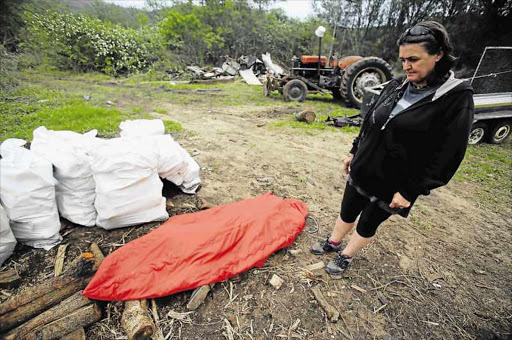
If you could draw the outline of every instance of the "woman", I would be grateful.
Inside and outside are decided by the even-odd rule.
[[[390,81],[368,111],[359,134],[355,139],[349,155],[343,162],[343,173],[349,175],[342,202],[340,215],[329,238],[312,246],[310,251],[317,255],[338,251],[337,256],[324,268],[332,277],[339,278],[351,262],[354,255],[365,246],[372,242],[378,226],[394,213],[406,217],[418,196],[429,194],[430,190],[447,184],[463,159],[473,118],[473,91],[469,83],[454,78],[452,68],[455,58],[450,54],[452,48],[446,29],[439,23],[432,21],[424,21],[406,30],[398,40],[399,54],[405,76]],[[342,250],[341,241],[353,227],[359,214],[359,222],[346,247]]]

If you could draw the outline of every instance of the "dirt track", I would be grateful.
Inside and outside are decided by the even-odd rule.
[[[238,282],[226,282],[216,285],[204,304],[186,320],[178,321],[165,316],[171,310],[185,313],[190,291],[157,300],[163,335],[171,334],[169,339],[222,339],[228,336],[226,318],[233,329],[234,339],[443,339],[509,339],[512,322],[512,300],[511,242],[512,209],[505,201],[502,206],[488,209],[474,198],[477,188],[468,184],[453,183],[418,201],[408,219],[393,217],[384,223],[378,232],[376,241],[357,257],[343,279],[333,280],[324,275],[314,280],[304,277],[300,268],[319,261],[329,262],[331,256],[317,257],[309,253],[309,244],[327,236],[338,213],[345,182],[340,170],[343,158],[356,134],[330,130],[308,132],[291,128],[271,128],[269,124],[277,119],[269,107],[247,105],[234,107],[223,107],[207,97],[194,105],[174,104],[163,101],[158,104],[170,113],[154,115],[180,122],[187,132],[176,138],[195,158],[203,169],[200,196],[215,204],[224,204],[272,191],[280,196],[300,199],[306,202],[319,227],[316,233],[303,232],[290,249],[301,249],[296,256],[283,249],[271,257],[265,267],[252,270]],[[67,236],[67,240],[80,249],[79,242],[97,240],[106,254],[114,249],[112,243],[117,242],[129,229],[110,232],[94,229],[79,228]],[[123,304],[113,303],[106,307],[112,316],[88,329],[88,339],[113,339],[122,335],[118,322]],[[310,290],[312,285],[318,285],[329,302],[339,310],[343,318],[336,323],[328,322]],[[14,256],[28,274],[41,257],[50,266],[54,258],[44,252],[25,250]],[[180,194],[170,198],[176,206],[174,214],[192,211],[179,208],[182,203],[195,203],[195,197]],[[126,241],[143,234],[157,225],[149,224],[125,236]],[[277,292],[268,282],[274,273],[286,281]],[[314,231],[315,224],[309,219],[306,229]]]

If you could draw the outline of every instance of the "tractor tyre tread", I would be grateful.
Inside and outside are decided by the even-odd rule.
[[[352,83],[357,79],[353,78],[362,70],[367,67],[372,67],[380,69],[384,73],[386,77],[383,82],[390,80],[393,76],[391,66],[387,62],[382,59],[378,57],[366,57],[348,66],[346,70],[343,75],[340,87],[341,96],[347,105],[353,107],[360,108],[362,103],[358,102],[352,92]]]

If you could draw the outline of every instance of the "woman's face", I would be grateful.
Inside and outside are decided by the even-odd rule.
[[[413,44],[404,44],[399,47],[399,57],[402,63],[402,67],[406,75],[408,80],[418,86],[423,86],[427,84],[426,80],[428,75],[434,70],[436,62],[440,60],[443,55],[442,51],[438,54],[430,55],[421,43],[415,43]]]

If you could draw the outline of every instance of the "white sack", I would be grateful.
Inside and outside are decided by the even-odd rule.
[[[154,119],[150,120],[146,119],[139,119],[137,120],[127,120],[120,123],[120,127],[121,131],[120,136],[123,137],[149,136],[156,135],[163,135],[165,132],[164,122],[160,119]]]
[[[191,194],[195,193],[201,183],[200,178],[200,167],[193,158],[189,155],[187,151],[174,141],[170,135],[165,135],[161,136],[153,136],[151,139],[155,145],[155,150],[158,150],[159,157],[158,168],[159,176],[170,181],[179,187],[183,192]]]
[[[48,130],[44,127],[40,127],[33,131],[34,137],[31,146],[31,150],[54,165],[54,176],[57,180],[56,189],[56,196],[58,209],[61,216],[74,223],[85,226],[95,226],[97,213],[94,206],[95,196],[95,183],[91,167],[91,158],[88,153],[99,142],[95,137],[98,131],[94,130],[82,135],[71,131],[54,131]]]
[[[140,224],[152,221],[169,219],[166,209],[166,201],[162,194],[163,183],[158,176],[157,170],[159,155],[153,143],[145,138],[140,137],[136,138],[120,138],[105,140],[91,152],[93,173],[96,183],[96,196],[95,205],[98,215],[96,225],[106,229],[111,229]]]
[[[10,225],[13,233],[18,241],[36,248],[50,249],[61,242],[62,238],[59,233],[61,227],[55,199],[55,180],[53,176],[52,164],[31,151],[24,148],[25,141],[18,139],[7,139],[0,147],[0,153],[2,157],[0,161],[0,199],[10,220]]]
[[[14,250],[15,246],[17,242],[12,232],[9,224],[9,220],[4,209],[2,205],[0,205],[0,266],[11,256]]]

